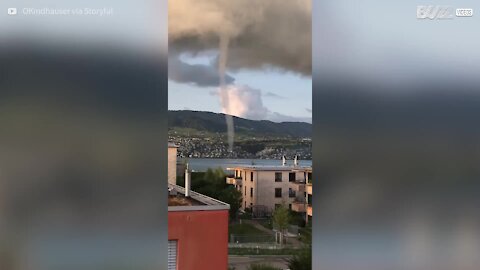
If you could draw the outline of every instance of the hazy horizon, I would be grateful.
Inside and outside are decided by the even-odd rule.
[[[266,119],[262,119],[258,120],[245,118],[246,117],[241,117],[233,115],[230,116],[234,116],[233,117],[247,120],[256,121],[267,121],[277,123],[304,123],[312,125],[311,120],[310,118],[310,122],[298,120],[299,121],[284,121],[278,122],[280,121],[274,121]],[[216,112],[203,110],[199,110],[183,109],[178,109],[180,110],[174,109],[168,109],[169,112],[174,112],[185,111],[194,112],[211,113],[215,114],[228,115],[228,114],[220,112]]]

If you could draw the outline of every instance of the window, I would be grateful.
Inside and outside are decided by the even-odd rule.
[[[289,210],[292,210],[292,204],[289,204]]]
[[[296,173],[294,172],[290,172],[289,175],[289,182],[295,182],[296,180]]]
[[[308,173],[308,183],[313,183],[311,182],[312,180],[312,173]]]
[[[247,206],[246,204],[247,204],[245,200],[244,204],[245,206],[244,207],[246,210]]]
[[[291,188],[289,188],[289,197],[292,198],[296,197],[296,192]]]
[[[169,240],[168,243],[168,270],[176,270],[177,268],[177,241],[175,240]]]
[[[275,197],[277,198],[281,198],[282,196],[282,188],[275,188]]]
[[[280,172],[275,172],[275,182],[282,182],[282,173]]]
[[[247,195],[247,190],[246,192],[247,188],[245,185],[244,191],[245,189],[244,193],[246,197]]]
[[[253,182],[253,177],[254,173],[252,171],[250,177],[251,182]]]
[[[253,188],[250,188],[250,197],[253,197]]]

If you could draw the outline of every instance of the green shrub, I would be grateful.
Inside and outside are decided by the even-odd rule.
[[[312,268],[312,253],[311,246],[307,246],[295,254],[292,258],[288,260],[288,263],[289,269],[294,270],[311,270]]]

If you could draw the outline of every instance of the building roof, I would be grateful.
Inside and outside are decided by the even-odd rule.
[[[311,167],[309,166],[302,166],[284,165],[286,166],[280,165],[276,166],[256,165],[238,165],[240,166],[230,167],[226,169],[229,170],[243,170],[264,171],[311,171]]]
[[[197,211],[228,210],[230,209],[230,205],[226,203],[196,192],[190,190],[190,196],[185,198],[185,189],[182,187],[177,185],[169,184],[168,187],[169,192],[168,211]]]
[[[298,171],[302,171],[310,173],[312,173],[312,167],[303,167],[300,169],[298,169]],[[295,168],[294,170],[296,170]]]

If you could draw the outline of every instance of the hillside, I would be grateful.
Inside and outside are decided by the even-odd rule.
[[[259,121],[240,118],[234,116],[234,121],[235,131],[237,135],[242,135],[272,137],[310,138],[312,134],[312,125],[308,123],[298,122],[285,122],[279,123],[263,120]],[[191,129],[204,132],[219,133],[226,133],[226,128],[225,115],[217,113],[184,110],[182,111],[169,111],[168,114],[169,130],[184,129]]]

